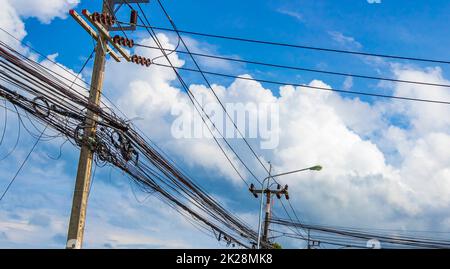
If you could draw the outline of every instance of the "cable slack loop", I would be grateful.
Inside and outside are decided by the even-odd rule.
[[[50,106],[48,102],[44,97],[40,96],[36,97],[32,100],[32,105],[35,112],[44,117],[48,117],[50,114]]]

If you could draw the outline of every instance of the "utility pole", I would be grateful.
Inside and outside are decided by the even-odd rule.
[[[288,185],[285,185],[283,189],[279,183],[276,190],[270,190],[270,178],[275,178],[279,177],[293,174],[309,170],[314,171],[318,171],[322,170],[322,166],[318,165],[310,167],[283,173],[272,175],[272,166],[270,162],[269,163],[270,167],[269,171],[269,175],[261,183],[261,189],[257,190],[253,184],[250,185],[249,191],[258,199],[258,194],[261,194],[260,207],[258,229],[257,248],[260,249],[261,235],[261,223],[263,203],[263,195],[266,194],[266,211],[264,225],[264,233],[262,237],[264,242],[268,243],[268,230],[270,222],[271,212],[271,195],[275,194],[279,200],[283,194],[287,200],[289,200]],[[267,188],[264,187],[266,180],[267,182]]]
[[[287,198],[285,199],[289,199],[288,188],[287,184],[283,189],[278,183],[276,190],[270,190],[270,180],[273,176],[271,174],[272,169],[272,165],[270,163],[269,176],[263,180],[261,189],[256,189],[252,183],[249,190],[257,199],[259,194],[261,194],[260,213],[260,218],[261,216],[263,195],[267,196],[266,197],[266,206],[264,222],[264,227],[262,236],[261,240],[261,224],[259,221],[258,234],[258,243],[256,247],[261,248],[260,240],[268,244],[268,233],[271,215],[271,197],[274,193],[279,200],[283,194]],[[264,184],[267,179],[267,188],[264,189]]]
[[[84,122],[83,143],[81,147],[72,205],[68,231],[67,242],[66,248],[71,249],[79,249],[82,247],[85,224],[88,199],[90,188],[94,148],[91,141],[95,141],[97,113],[89,109],[86,111],[86,117]],[[123,2],[122,0],[103,0],[102,14],[98,16],[97,21],[87,10],[83,10],[83,14],[89,22],[95,26],[97,32],[72,9],[69,14],[97,41],[95,52],[95,57],[91,82],[89,97],[89,107],[98,107],[100,103],[100,99],[103,86],[105,63],[107,54],[110,54],[116,61],[120,62],[120,59],[114,51],[109,47],[108,42],[118,51],[126,61],[131,61],[131,58],[126,51],[121,48],[119,42],[114,42],[109,34],[109,30],[112,29],[112,22],[115,21],[114,6]],[[127,2],[138,3],[147,3],[149,0],[127,0]],[[134,22],[130,19],[130,26]],[[132,16],[136,17],[136,12]],[[129,28],[125,30],[134,30]]]
[[[265,213],[264,226],[262,240],[263,242],[267,242],[268,236],[269,223],[271,215],[271,193],[272,191],[268,189],[265,190],[266,200],[266,209]]]
[[[81,147],[75,186],[71,213],[68,232],[67,243],[66,247],[70,249],[77,249],[81,248],[83,241],[83,237],[86,218],[88,195],[90,187],[93,156],[93,152],[91,148],[86,142]],[[98,38],[95,50],[95,56],[89,96],[89,101],[90,105],[98,106],[100,102],[100,98],[103,85],[106,54],[105,48],[108,42],[106,38],[100,34]],[[97,114],[90,110],[87,110],[85,123],[84,138],[91,137],[95,137],[96,129],[96,124],[93,119],[97,119]],[[109,5],[108,1],[103,1],[103,13],[110,14],[109,9],[106,5]]]

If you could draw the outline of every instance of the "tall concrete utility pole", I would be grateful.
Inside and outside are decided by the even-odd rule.
[[[92,143],[95,139],[97,114],[93,111],[88,109],[86,114],[86,118],[84,123],[83,142],[81,147],[77,173],[73,197],[73,201],[69,224],[66,248],[71,249],[81,249],[83,242],[83,237],[86,219],[87,205],[91,182],[91,175],[94,152]],[[69,14],[97,41],[95,52],[95,56],[89,96],[89,105],[95,107],[99,106],[103,85],[106,56],[108,54],[118,62],[120,62],[120,58],[108,44],[108,42],[118,51],[126,61],[131,61],[131,58],[125,50],[110,37],[109,30],[118,30],[109,25],[104,25],[100,22],[95,20],[87,10],[83,10],[83,14],[88,21],[95,26],[97,32],[72,9]],[[126,2],[133,3],[148,3],[148,0],[104,0],[102,8],[102,16],[107,17],[115,18],[114,9],[115,4],[122,4]],[[135,26],[130,19],[131,27],[124,28],[120,27],[121,30],[134,30]],[[134,18],[137,14],[134,10]]]
[[[88,198],[90,187],[93,156],[93,152],[87,142],[82,144],[81,148],[76,179],[71,213],[68,232],[67,243],[66,247],[72,249],[78,249],[82,247]],[[105,36],[99,33],[95,52],[95,56],[89,96],[89,101],[90,105],[98,106],[100,102],[100,98],[103,86],[106,52],[107,40]],[[95,137],[96,129],[96,122],[92,119],[97,119],[97,114],[89,109],[86,114],[85,126],[83,139],[91,137]],[[110,14],[107,0],[103,0],[103,13]]]

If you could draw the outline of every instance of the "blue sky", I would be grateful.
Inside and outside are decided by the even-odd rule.
[[[362,97],[334,95],[323,97],[301,93],[300,88],[291,94],[289,89],[267,84],[253,86],[210,76],[211,81],[226,88],[230,93],[234,88],[255,90],[255,98],[241,93],[237,95],[248,101],[276,100],[293,117],[281,123],[283,134],[278,148],[271,151],[258,150],[266,160],[272,160],[278,172],[318,163],[331,168],[322,175],[307,175],[285,179],[296,188],[292,201],[299,215],[309,222],[351,225],[442,230],[450,228],[450,221],[444,213],[450,205],[443,197],[450,189],[447,182],[450,162],[447,149],[432,144],[434,140],[445,146],[450,140],[450,127],[447,108],[426,106]],[[446,60],[450,59],[448,26],[450,5],[449,1],[407,1],[383,1],[378,4],[369,4],[366,0],[326,1],[163,1],[179,29],[322,47]],[[62,158],[54,162],[47,154],[58,156],[60,140],[40,145],[10,191],[0,205],[0,247],[64,247],[78,151],[68,144],[64,146]],[[126,177],[108,168],[98,168],[90,201],[86,231],[86,247],[222,247],[213,239],[202,234],[173,213],[167,213],[157,199],[152,198],[141,204],[135,198],[144,199],[144,194],[134,194]],[[252,225],[256,224],[257,201],[226,171],[218,171],[217,164],[201,158],[195,161],[195,147],[205,146],[205,152],[213,154],[209,142],[176,141],[163,134],[172,119],[166,108],[151,108],[151,101],[166,104],[167,100],[155,93],[158,88],[156,82],[160,78],[164,87],[180,88],[172,75],[149,73],[144,98],[148,104],[137,103],[140,96],[131,82],[145,80],[145,74],[135,74],[128,65],[108,62],[104,93],[115,101],[130,117],[138,116],[144,119],[136,122],[153,139],[173,156],[177,163],[202,182],[203,186]],[[415,62],[381,61],[355,56],[243,43],[195,36],[185,36],[194,51],[325,70],[447,83],[450,76],[448,67]],[[55,11],[50,23],[43,23],[42,17],[19,13],[10,0],[1,0],[11,5],[25,25],[26,35],[22,40],[46,55],[57,54],[57,62],[78,71],[93,48],[92,40],[67,14],[67,5]],[[215,65],[201,60],[202,68],[238,75],[248,74],[254,77],[307,84],[320,82],[338,89],[348,88],[353,90],[400,94],[441,99],[448,97],[446,89],[420,88],[355,79],[346,87],[345,80],[349,78],[265,68],[248,65]],[[25,136],[12,156],[1,162],[0,190],[4,189],[34,140]],[[153,1],[144,8],[154,26],[169,26],[157,4]],[[14,144],[16,123],[10,119],[7,139],[0,149],[1,157]],[[81,1],[75,8],[79,11],[86,7],[91,11],[100,10],[100,1]],[[198,75],[183,73],[189,84],[205,84]],[[234,141],[243,155],[258,169],[240,141]],[[301,247],[301,243],[285,239],[280,240],[286,247]],[[143,30],[130,34],[137,40],[148,38]],[[432,170],[439,171],[431,183],[425,180]],[[92,60],[82,75],[87,80],[92,67]],[[413,166],[426,161],[424,171],[416,171]],[[274,209],[277,215],[284,215],[277,200]],[[169,33],[168,42],[175,45],[177,39]],[[160,122],[152,120],[152,115],[166,117]],[[127,7],[123,7],[120,14],[126,18]],[[193,64],[182,55],[188,68]],[[412,202],[417,194],[423,200]],[[270,90],[272,96],[268,97],[264,90]],[[378,210],[386,204],[388,209]],[[260,170],[258,176],[265,176]]]

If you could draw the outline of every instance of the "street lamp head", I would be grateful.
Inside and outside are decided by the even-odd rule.
[[[322,166],[318,165],[314,166],[308,169],[310,170],[317,171],[321,171],[322,170]]]

